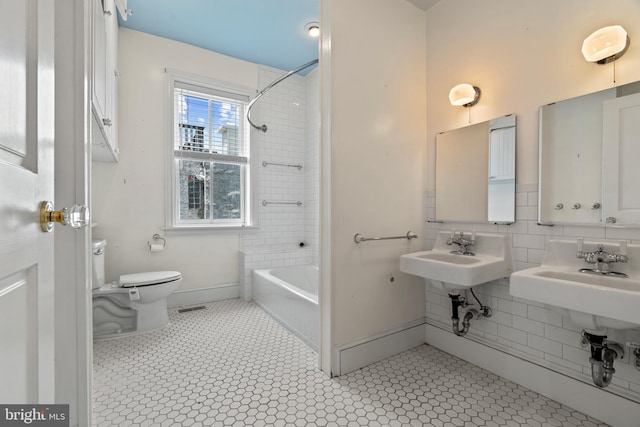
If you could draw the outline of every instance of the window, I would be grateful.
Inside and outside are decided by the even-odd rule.
[[[249,150],[248,133],[246,129],[245,111],[249,100],[249,96],[202,84],[195,84],[189,79],[182,81],[177,77],[171,77],[173,109],[171,152],[172,164],[171,227],[221,227],[251,225],[250,205]]]

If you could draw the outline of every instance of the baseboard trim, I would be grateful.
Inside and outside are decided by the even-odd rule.
[[[454,336],[449,332],[432,325],[426,324],[426,333],[425,338],[427,343],[444,351],[561,403],[608,424],[619,427],[637,427],[640,416],[640,405],[624,398],[617,396],[584,383],[517,357],[467,339]]]
[[[175,307],[209,302],[237,298],[240,296],[240,286],[237,284],[229,284],[223,285],[190,290],[176,291],[168,297],[168,307]]]
[[[334,368],[332,375],[335,376],[343,375],[415,347],[424,344],[424,331],[425,319],[420,319],[390,331],[370,337],[365,338],[349,344],[337,348],[334,354],[335,359]]]

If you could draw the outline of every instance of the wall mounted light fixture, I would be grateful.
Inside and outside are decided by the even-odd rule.
[[[320,27],[318,22],[310,22],[305,25],[305,31],[307,31],[309,35],[310,36],[315,38],[319,36],[320,34]]]
[[[582,47],[582,53],[585,59],[590,62],[595,62],[599,64],[604,64],[615,61],[623,55],[627,50],[630,44],[630,40],[626,31],[621,25],[614,25],[601,28],[595,31],[584,40]]]
[[[479,87],[470,85],[470,84],[463,83],[455,86],[450,90],[449,95],[449,99],[451,104],[455,106],[471,107],[477,104],[479,100],[481,95],[481,91]]]

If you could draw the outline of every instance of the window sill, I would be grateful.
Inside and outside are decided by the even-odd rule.
[[[256,230],[260,227],[256,225],[248,226],[203,226],[197,225],[195,226],[178,226],[180,227],[172,226],[162,227],[162,230],[169,234],[173,233],[196,232],[200,233],[205,232],[241,232],[245,231]]]

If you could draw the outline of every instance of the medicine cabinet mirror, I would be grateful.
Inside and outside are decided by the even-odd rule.
[[[441,133],[436,136],[436,200],[435,221],[509,223],[515,222],[515,212],[516,116],[512,114],[506,116]]]
[[[589,225],[612,224],[626,226],[640,226],[640,167],[638,161],[640,157],[640,106],[640,81],[543,106],[539,110],[539,222],[543,224],[576,224]]]

